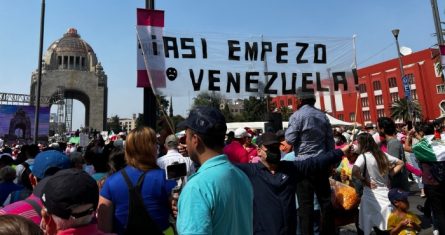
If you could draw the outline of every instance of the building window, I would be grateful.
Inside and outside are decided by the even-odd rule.
[[[418,100],[417,92],[416,89],[412,89],[414,90],[411,90],[410,94],[411,92],[411,99],[414,100]]]
[[[408,77],[409,84],[415,84],[415,79],[414,74],[409,74],[405,75]]]
[[[349,116],[350,120],[350,121],[354,122],[355,120],[355,112],[351,112]]]
[[[388,81],[389,81],[389,86],[390,88],[397,87],[397,85],[396,78],[394,77],[390,77]]]
[[[445,94],[445,85],[443,84],[439,85],[436,86],[437,94]]]
[[[75,57],[75,63],[76,67],[79,67],[80,63],[80,57]]]
[[[58,56],[58,65],[61,66],[62,64],[62,57],[60,56]]]
[[[369,121],[371,119],[370,114],[370,112],[369,111],[365,111],[363,112],[364,118],[365,121]]]
[[[374,81],[373,84],[373,89],[376,90],[381,90],[381,85],[380,81]]]
[[[285,100],[280,100],[280,107],[281,107],[285,106],[284,101]]]
[[[69,65],[71,65],[71,67],[74,63],[74,56],[70,56],[69,59]]]
[[[366,89],[366,84],[361,84],[360,83],[359,88],[360,93],[366,93],[367,92]]]
[[[290,97],[288,100],[288,106],[292,105],[292,99]]]
[[[368,98],[366,97],[362,98],[361,97],[361,101],[362,107],[369,107],[368,100]]]
[[[383,117],[385,117],[384,109],[377,109],[377,116],[378,118]]]
[[[399,95],[396,91],[395,93],[390,93],[391,101],[393,103],[399,100],[400,98],[399,99]]]
[[[85,57],[82,57],[81,60],[81,66],[84,67],[85,67]]]
[[[383,105],[383,99],[382,95],[377,95],[376,97],[375,95],[376,105]]]
[[[338,117],[338,119],[343,121],[344,119],[344,118],[343,114],[339,114]]]

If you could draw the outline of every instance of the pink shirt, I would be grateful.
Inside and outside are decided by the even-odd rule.
[[[23,200],[13,203],[8,205],[1,209],[0,210],[0,215],[6,214],[10,214],[19,215],[28,219],[29,219],[35,223],[35,224],[40,225],[41,219],[41,217],[31,205]],[[33,194],[31,194],[27,199],[35,201],[42,208],[43,204],[39,198]]]
[[[248,163],[249,161],[248,153],[244,148],[238,141],[234,140],[232,142],[224,147],[224,154],[226,154],[227,155],[229,160],[233,163]]]
[[[112,233],[105,233],[101,231],[97,228],[97,224],[90,224],[85,226],[79,227],[71,228],[57,232],[57,235],[87,235],[85,234],[92,235],[101,235],[114,234]]]

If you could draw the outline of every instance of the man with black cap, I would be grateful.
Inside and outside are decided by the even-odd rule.
[[[0,215],[5,214],[14,214],[22,216],[32,221],[37,224],[40,224],[41,220],[41,211],[42,203],[40,199],[42,189],[45,185],[49,177],[62,169],[66,169],[70,167],[71,163],[68,157],[59,151],[53,150],[48,150],[38,154],[35,158],[31,171],[28,177],[33,188],[32,194],[27,198],[8,205],[1,209],[0,210]]]
[[[209,107],[198,107],[190,111],[189,117],[178,125],[186,128],[186,139],[187,151],[192,160],[201,167],[196,173],[189,177],[188,182],[180,194],[178,208],[177,229],[179,234],[212,234],[216,235],[239,234],[253,234],[253,190],[248,178],[242,171],[230,163],[226,155],[223,154],[224,143],[224,139],[227,128],[225,119],[220,110]]]
[[[330,151],[334,150],[335,144],[331,125],[325,113],[314,107],[316,101],[316,97],[313,89],[306,88],[306,89],[299,88],[296,93],[298,110],[290,116],[288,129],[286,129],[285,138],[288,143],[292,145],[296,156],[296,161],[314,157],[318,157]],[[297,187],[297,194],[299,205],[298,211],[301,221],[301,230],[304,235],[313,235],[314,211],[313,201],[315,193],[319,202],[321,211],[321,234],[331,234],[335,230],[334,221],[333,207],[331,203],[331,191],[329,181],[330,171],[325,171],[318,174],[311,175],[298,182]]]
[[[49,178],[42,192],[41,199],[43,203],[41,228],[49,235],[76,234],[82,234],[99,235],[106,234],[98,230],[96,223],[92,223],[94,217],[94,213],[98,204],[99,190],[96,181],[90,175],[83,171],[76,169],[67,169],[58,172]]]
[[[280,146],[280,142],[279,138],[276,134],[268,132],[259,137],[258,144],[258,153],[261,159],[259,163],[253,164],[242,164],[236,165],[247,174],[252,184],[254,191],[254,234],[258,235],[262,234],[267,235],[292,235],[296,234],[296,217],[295,210],[296,206],[295,201],[296,185],[298,180],[311,174],[317,174],[328,170],[329,166],[340,161],[345,152],[349,150],[349,145],[337,150],[330,151],[315,158],[311,158],[301,161],[281,161]]]

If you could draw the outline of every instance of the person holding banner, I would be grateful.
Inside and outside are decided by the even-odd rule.
[[[297,161],[304,160],[311,157],[318,157],[330,151],[334,150],[335,144],[331,125],[325,113],[314,107],[316,102],[316,98],[313,90],[309,91],[298,88],[296,93],[298,110],[292,114],[289,120],[289,126],[285,134],[286,141],[293,146]],[[298,213],[300,217],[302,234],[309,235],[313,235],[314,213],[313,201],[315,192],[321,208],[321,234],[331,234],[335,230],[334,221],[333,207],[331,203],[331,190],[329,182],[329,176],[330,172],[326,171],[319,174],[309,176],[305,178],[297,183],[297,194],[299,205]]]

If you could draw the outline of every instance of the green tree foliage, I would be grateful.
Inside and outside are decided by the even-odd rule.
[[[192,108],[194,108],[198,106],[206,106],[213,107],[219,109],[220,105],[224,98],[221,94],[213,92],[202,92],[195,98],[193,103]]]
[[[414,114],[416,118],[422,120],[423,116],[422,114],[421,107],[417,101],[409,101],[405,98],[403,98],[399,100],[394,102],[391,107],[391,117],[395,120],[400,119],[398,120],[402,120],[405,122],[413,119],[413,114]],[[411,109],[411,114],[409,111],[409,105]]]
[[[288,121],[293,112],[292,109],[286,106],[282,106],[279,110],[279,112],[280,112],[282,116],[282,120],[284,121]]]
[[[244,109],[242,113],[244,119],[243,121],[251,122],[252,121],[264,121],[266,113],[270,110],[267,110],[267,98],[265,97],[254,97],[252,96],[244,100]]]
[[[224,109],[222,110],[222,114],[223,114],[226,120],[226,122],[232,122],[236,119],[234,119],[234,115],[231,112],[229,108],[229,106],[227,103],[224,105]]]
[[[112,131],[117,134],[118,133],[122,131],[122,128],[119,122],[119,116],[117,115],[114,116],[113,115],[107,123],[107,129],[108,131]]]

